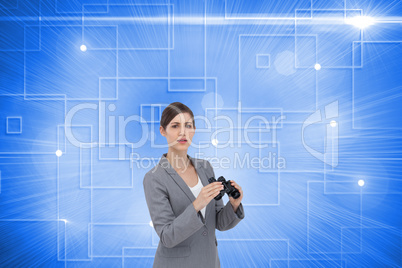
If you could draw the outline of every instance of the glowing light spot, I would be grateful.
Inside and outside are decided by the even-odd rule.
[[[55,153],[57,157],[63,156],[61,155],[63,154],[61,150],[57,150]]]
[[[331,127],[336,127],[337,126],[337,122],[334,120],[333,119],[330,123]]]
[[[153,224],[152,220],[151,222],[150,220],[149,225],[152,227],[154,227]]]
[[[84,52],[88,50],[87,49],[86,44],[85,46],[84,44],[80,46],[80,50]]]
[[[217,146],[219,142],[218,141],[217,139],[214,139],[211,141],[214,146]]]
[[[365,184],[364,180],[359,180],[358,183],[359,186],[363,186]]]
[[[321,65],[317,63],[317,64],[314,65],[315,70],[317,70],[317,71],[321,69]]]
[[[369,26],[374,24],[374,19],[368,16],[358,16],[348,19],[345,20],[345,23],[348,24],[352,25],[358,28],[363,29]]]

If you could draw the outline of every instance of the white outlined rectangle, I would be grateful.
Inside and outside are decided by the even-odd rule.
[[[9,134],[21,134],[22,132],[22,117],[20,116],[10,116],[6,117],[6,133]],[[17,131],[16,125],[19,125]],[[17,121],[15,122],[9,122],[11,121]],[[16,129],[13,129],[14,128]]]
[[[256,54],[256,68],[259,69],[266,69],[270,68],[271,64],[270,54]]]
[[[402,56],[402,51],[400,48],[402,41],[362,41],[364,42],[354,42],[361,45],[361,66],[352,69],[352,129],[371,130],[395,130],[402,129],[402,125],[399,124],[398,116],[401,108],[399,104],[401,100],[399,86],[400,88],[399,75],[399,63]],[[378,48],[375,47],[381,47],[381,58],[378,54]],[[382,67],[383,73],[378,72],[378,67]],[[399,53],[394,53],[390,54],[391,49]],[[379,60],[376,65],[375,59]],[[384,69],[389,67],[389,70]]]

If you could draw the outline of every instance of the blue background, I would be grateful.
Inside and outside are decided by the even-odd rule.
[[[159,134],[160,113],[170,102],[179,101],[190,107],[196,116],[209,118],[211,126],[196,118],[197,130],[188,154],[203,159],[227,157],[234,160],[236,155],[261,158],[274,155],[273,161],[284,158],[285,166],[256,167],[249,166],[224,168],[214,164],[216,175],[235,180],[244,190],[245,218],[234,229],[224,232],[216,231],[219,255],[223,267],[402,267],[401,164],[402,154],[402,94],[401,64],[402,60],[402,3],[398,1],[341,0],[323,1],[177,0],[128,1],[118,0],[0,0],[0,267],[151,267],[159,238],[152,227],[143,192],[142,179],[166,151],[166,139]],[[361,15],[374,17],[374,23],[363,29],[344,22]],[[69,123],[65,121],[66,115],[76,106],[87,107],[78,111]],[[211,143],[212,138],[234,146],[216,149]],[[223,120],[212,120],[216,116],[231,117],[234,126]],[[141,116],[141,120],[132,121],[121,127],[129,116]],[[66,131],[71,131],[79,144],[66,137]],[[246,124],[253,115],[261,118]],[[280,124],[271,124],[281,116]],[[252,147],[248,140],[262,147]],[[269,121],[268,129],[261,117]],[[247,140],[243,133],[250,129]],[[204,150],[197,145],[209,145]],[[223,131],[214,137],[215,130]],[[84,43],[86,51],[79,50]]]

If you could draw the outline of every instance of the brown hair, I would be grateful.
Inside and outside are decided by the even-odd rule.
[[[190,114],[193,121],[193,127],[195,127],[194,117],[193,113],[190,108],[183,104],[183,103],[178,102],[174,102],[170,104],[163,110],[160,122],[160,126],[161,126],[166,130],[167,125],[172,121],[174,117],[181,113],[188,113]]]

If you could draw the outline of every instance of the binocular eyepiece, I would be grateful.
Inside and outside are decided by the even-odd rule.
[[[226,193],[235,199],[239,198],[241,194],[240,193],[235,187],[231,185],[231,181],[229,179],[227,182],[223,176],[220,176],[217,181],[214,177],[209,178],[207,182],[212,183],[218,181],[222,182],[222,184],[224,187],[224,189],[220,191],[220,193],[213,199],[217,200],[220,200],[224,195]]]

